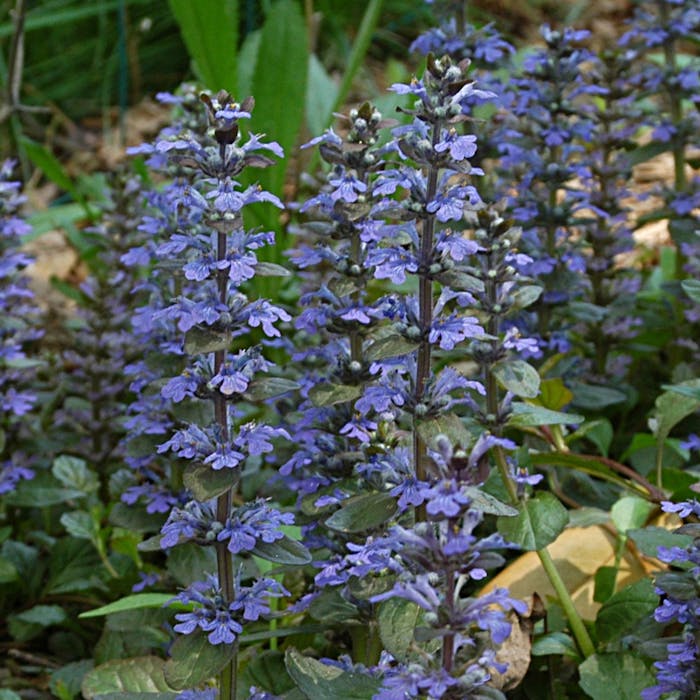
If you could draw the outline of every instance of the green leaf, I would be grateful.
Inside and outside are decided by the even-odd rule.
[[[700,399],[695,398],[681,394],[671,388],[657,397],[655,404],[656,408],[655,417],[656,425],[654,431],[657,440],[661,443],[667,438],[674,426],[700,408]],[[675,386],[693,390],[700,389],[700,379],[694,379],[679,383]]]
[[[239,481],[239,474],[236,470],[224,468],[219,470],[212,469],[209,465],[194,464],[187,466],[183,474],[183,481],[184,485],[198,501],[205,501],[218,496],[227,491]]]
[[[314,386],[309,392],[309,396],[314,405],[318,407],[325,407],[354,400],[360,396],[362,392],[362,387],[357,385],[342,385],[325,383]]]
[[[652,142],[638,147],[630,151],[625,155],[630,165],[634,166],[647,161],[663,153],[671,150],[671,145],[667,142]]]
[[[0,689],[0,700],[22,700],[22,697],[13,691],[8,689]]]
[[[599,611],[595,622],[598,639],[604,644],[610,643],[634,631],[639,622],[650,615],[658,605],[659,598],[650,579],[641,579],[617,592],[605,602]]]
[[[306,98],[306,122],[311,134],[320,134],[327,128],[329,119],[332,113],[338,92],[338,86],[328,73],[320,60],[313,53],[309,55],[309,66],[308,71],[309,83]]]
[[[563,632],[552,632],[537,638],[533,643],[531,650],[532,656],[542,656],[559,655],[568,657],[577,660],[581,658],[576,643],[573,638]]]
[[[95,700],[99,696],[109,693],[158,693],[171,690],[166,683],[163,673],[164,661],[156,656],[146,656],[127,659],[115,659],[96,667],[85,675],[82,685],[82,692],[85,700]]]
[[[612,506],[611,513],[612,520],[619,533],[624,534],[631,529],[642,527],[646,522],[649,516],[654,509],[654,505],[645,500],[635,496],[626,496],[621,498]]]
[[[315,659],[301,655],[298,651],[292,648],[287,651],[285,659],[288,672],[299,688],[309,700],[370,700],[377,693],[381,682],[364,674],[345,672],[337,667],[324,664]]]
[[[215,352],[221,350],[227,350],[230,346],[232,341],[230,332],[226,331],[220,331],[204,326],[195,326],[186,332],[184,347],[186,353],[190,355],[195,355]]]
[[[141,533],[148,532],[159,531],[166,519],[166,515],[161,513],[148,513],[143,505],[128,505],[119,501],[113,505],[110,511],[108,520],[110,524],[128,529],[134,532]]]
[[[594,580],[594,588],[593,601],[603,603],[611,598],[615,591],[617,575],[619,570],[619,566],[600,566],[595,573]]]
[[[446,435],[453,445],[457,445],[465,447],[471,443],[473,438],[466,428],[462,419],[459,416],[449,413],[425,420],[421,420],[418,425],[418,432],[424,443],[432,447],[434,439],[439,435]]]
[[[628,535],[643,554],[650,557],[658,558],[658,547],[685,547],[689,546],[694,542],[691,536],[673,532],[661,527],[653,526],[649,526],[642,529],[629,530]]]
[[[252,93],[255,97],[255,109],[251,124],[255,131],[267,134],[281,145],[287,155],[291,153],[301,127],[305,111],[309,54],[307,29],[299,4],[291,0],[278,0],[271,5],[264,23],[252,83]],[[259,173],[259,181],[265,189],[280,195],[286,171],[279,165]]]
[[[559,411],[571,402],[573,398],[573,394],[561,378],[551,378],[542,380],[540,384],[540,393],[537,400],[537,404],[554,411]]]
[[[540,380],[539,374],[533,367],[523,360],[504,360],[495,364],[492,369],[493,373],[501,385],[506,389],[512,392],[517,396],[528,398],[536,398],[539,392]]]
[[[508,421],[508,426],[517,427],[528,427],[546,425],[564,425],[583,422],[585,420],[584,416],[573,413],[566,413],[549,409],[539,406],[517,402],[512,403],[513,412]]]
[[[193,634],[177,636],[170,650],[171,655],[163,669],[165,679],[172,689],[179,690],[190,688],[216,676],[221,670],[233,657],[235,650],[235,644],[222,644],[214,645],[210,644],[206,634],[200,630],[196,630]]]
[[[406,661],[408,650],[413,640],[413,633],[421,612],[420,607],[411,601],[401,598],[390,598],[380,604],[377,620],[381,639],[385,649],[400,661]]]
[[[392,357],[405,355],[414,351],[417,347],[416,343],[410,341],[398,334],[392,334],[376,340],[366,350],[365,356],[368,361],[375,361]]]
[[[28,481],[24,480],[19,483],[14,491],[3,495],[3,500],[7,505],[23,507],[31,507],[42,508],[84,497],[84,493],[76,489],[63,488],[58,480],[46,472],[39,472],[34,479]]]
[[[612,653],[610,654],[594,654],[584,661],[579,667],[580,678],[579,685],[594,700],[639,700],[643,689],[655,684],[655,678],[639,658],[629,653]]]
[[[71,700],[80,696],[82,681],[86,674],[94,668],[94,661],[91,659],[68,663],[52,672],[49,682],[49,688],[54,695],[62,700]]]
[[[98,541],[99,537],[99,531],[96,524],[90,514],[85,511],[74,511],[61,514],[60,521],[70,535],[79,539],[85,539],[94,542]]]
[[[344,505],[325,521],[326,526],[334,530],[347,533],[362,532],[376,528],[394,517],[398,509],[395,498],[386,493],[370,493],[352,497],[346,501]]]
[[[537,285],[522,285],[513,295],[513,302],[511,308],[517,310],[525,308],[537,301],[542,294],[543,288]]]
[[[360,624],[362,615],[356,606],[343,598],[338,588],[327,589],[322,589],[319,596],[313,600],[309,607],[309,613],[314,619],[327,624]]]
[[[470,506],[485,514],[501,516],[517,516],[518,510],[511,505],[507,504],[490,494],[475,486],[468,486],[461,489],[464,494],[468,496],[471,502]]]
[[[216,555],[213,547],[202,547],[190,542],[186,542],[169,551],[168,556],[167,571],[181,586],[188,586],[196,581],[202,581],[207,571],[216,570]],[[159,541],[161,536],[157,535]]]
[[[46,592],[53,595],[57,595],[95,589],[100,590],[105,588],[99,574],[104,571],[98,555],[93,546],[88,541],[65,537],[57,542],[52,546],[48,569],[48,581],[46,585]]]
[[[258,654],[246,665],[242,679],[244,687],[249,688],[253,685],[276,695],[280,695],[294,688],[294,683],[290,677],[285,666],[284,654],[278,651],[266,651]],[[244,697],[248,697],[247,691]]]
[[[255,272],[256,276],[290,277],[291,273],[287,268],[275,263],[260,261],[255,265]]]
[[[499,531],[505,539],[518,545],[526,551],[534,551],[545,547],[553,542],[564,529],[568,523],[568,512],[555,496],[548,492],[540,492],[534,498],[527,501],[521,506],[519,514],[514,517],[499,517],[497,522]]]
[[[296,391],[300,386],[297,382],[280,377],[265,377],[251,381],[244,395],[246,399],[256,402],[279,396],[289,392]]]
[[[0,584],[7,583],[17,580],[19,577],[17,570],[12,563],[3,557],[0,557]]]
[[[215,92],[223,88],[232,93],[236,92],[238,29],[238,0],[198,0],[194,3],[189,0],[170,0],[171,10],[179,25],[181,33],[189,54],[195,65],[195,72],[206,87]]]
[[[104,616],[112,613],[135,609],[148,608],[161,608],[174,598],[172,594],[158,593],[139,593],[125,597],[106,605],[82,613],[77,617],[86,618]]]
[[[591,385],[573,381],[568,384],[574,395],[572,403],[575,407],[583,409],[596,410],[625,401],[627,397],[625,393],[617,389],[595,385]]]
[[[89,469],[85,460],[70,456],[62,455],[54,459],[51,470],[53,474],[65,487],[79,490],[86,494],[92,493],[96,492],[99,487],[99,480],[97,475]]]
[[[613,437],[613,430],[612,425],[607,418],[602,418],[586,422],[578,429],[568,437],[567,442],[573,442],[578,439],[587,439],[597,447],[602,456],[608,457],[609,450]]]
[[[26,137],[20,137],[20,142],[22,147],[33,164],[44,173],[45,176],[60,188],[71,194],[76,201],[79,201],[79,194],[73,181],[67,174],[61,162],[47,149],[42,145]]]
[[[696,303],[700,303],[700,280],[692,279],[682,280],[681,284],[682,288],[691,300]]]
[[[303,544],[285,535],[282,538],[270,543],[259,541],[252,551],[253,554],[266,560],[279,565],[289,565],[298,566],[310,563],[312,559],[311,555]]]
[[[12,637],[19,642],[25,642],[37,637],[41,634],[45,634],[44,630],[48,627],[64,623],[69,618],[63,608],[57,605],[37,605],[21,613],[10,615],[7,622],[9,631]]]

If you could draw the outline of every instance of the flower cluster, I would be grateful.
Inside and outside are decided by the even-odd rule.
[[[158,389],[143,393],[137,414],[169,407],[168,421],[153,420],[151,432],[170,436],[157,447],[158,454],[171,453],[185,461],[183,480],[192,495],[181,505],[175,504],[162,528],[161,546],[167,549],[187,541],[216,549],[218,573],[180,593],[177,600],[193,606],[191,612],[177,613],[175,631],[188,635],[201,629],[212,645],[233,645],[245,624],[271,612],[266,598],[289,595],[279,582],[264,577],[245,586],[233,558],[253,553],[278,562],[281,546],[287,563],[304,563],[308,558],[303,548],[287,540],[280,528],[293,522],[293,515],[276,510],[262,499],[233,506],[243,468],[272,453],[275,438],[290,438],[286,430],[262,420],[263,412],[252,413],[245,403],[254,387],[267,397],[274,394],[255,376],[274,367],[263,355],[266,341],[281,336],[276,324],[291,319],[285,310],[262,298],[250,299],[242,287],[258,273],[258,249],[274,242],[273,232],[245,230],[242,209],[250,203],[268,202],[282,208],[281,200],[256,185],[242,186],[239,179],[245,167],[266,167],[274,163],[265,153],[282,156],[281,148],[252,133],[243,140],[239,120],[248,119],[254,103],[251,97],[239,105],[224,91],[214,96],[200,95],[208,116],[205,129],[197,119],[182,119],[179,130],[162,134],[155,144],[142,146],[135,150],[148,155],[153,164],[174,170],[175,178],[162,197],[152,197],[151,204],[163,208],[141,224],[158,232],[158,238],[126,255],[132,263],[155,261],[151,283],[143,286],[152,303],[136,316],[136,326],[156,349],[175,355],[176,362],[169,361],[170,377],[165,379],[163,361],[154,373],[153,363],[141,363],[132,370],[133,383]],[[239,338],[257,332],[263,337],[260,345],[233,349]],[[137,486],[128,496],[132,501],[141,496]],[[235,653],[231,663],[235,677]]]
[[[684,542],[672,547],[659,547],[658,556],[661,561],[673,566],[674,570],[657,574],[655,579],[656,591],[663,599],[654,614],[655,620],[665,626],[674,625],[678,628],[673,636],[666,638],[666,657],[654,663],[657,673],[657,684],[642,691],[642,700],[656,700],[667,695],[682,698],[696,697],[700,687],[700,658],[698,646],[698,636],[700,632],[700,534],[700,504],[696,500],[678,503],[662,502],[664,512],[676,513],[680,518],[693,520],[677,530],[679,541],[683,536]]]
[[[20,209],[25,199],[21,192],[21,183],[12,179],[13,163],[7,160],[0,167],[0,437],[0,494],[12,491],[19,481],[33,478],[34,474],[22,452],[22,439],[28,425],[27,418],[38,398],[30,387],[35,373],[36,363],[28,354],[29,344],[41,336],[37,326],[38,310],[33,301],[33,294],[22,271],[33,260],[20,249],[23,238],[31,231],[30,227],[21,215]],[[3,457],[5,450],[9,450],[9,457]]]

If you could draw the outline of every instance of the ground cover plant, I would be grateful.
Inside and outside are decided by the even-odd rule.
[[[43,146],[23,137],[21,153],[72,198],[57,218],[79,256],[78,280],[53,280],[72,306],[59,323],[29,286],[27,240],[47,221],[26,207],[16,161],[7,160],[0,171],[0,610],[0,700],[41,697],[140,700],[382,700],[696,698],[700,690],[700,452],[698,146],[700,4],[695,0],[639,0],[610,40],[573,25],[543,24],[533,45],[516,46],[462,0],[420,4],[427,30],[412,40],[407,67],[395,65],[388,91],[357,89],[373,36],[382,35],[380,1],[366,3],[342,76],[332,76],[333,49],[319,40],[311,8],[290,0],[266,3],[255,23],[243,23],[244,3],[195,4],[171,2],[194,63],[195,80],[157,96],[169,121],[154,137],[131,147],[118,172],[76,178]],[[638,170],[666,158],[668,178],[640,188]],[[639,233],[662,225],[663,243],[647,247]],[[23,38],[17,3],[14,39]]]

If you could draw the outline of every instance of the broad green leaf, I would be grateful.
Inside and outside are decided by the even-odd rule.
[[[216,676],[219,672],[232,658],[236,647],[232,644],[224,644],[212,645],[204,632],[197,629],[194,633],[177,637],[170,650],[170,656],[163,669],[164,677],[170,687],[176,690],[183,690],[200,684],[207,680]]]
[[[572,402],[573,406],[583,409],[596,410],[625,401],[628,396],[620,390],[609,387],[585,384],[580,382],[568,382],[568,386],[572,391],[574,395]]]
[[[413,633],[421,612],[419,606],[412,602],[402,598],[391,598],[381,603],[377,619],[381,639],[385,649],[400,661],[405,661],[408,650],[413,640]]]
[[[195,326],[186,332],[184,347],[186,353],[190,355],[195,355],[215,352],[221,350],[226,350],[230,347],[232,340],[230,332],[220,331],[204,326]]]
[[[310,134],[320,134],[326,129],[335,104],[338,91],[338,86],[328,73],[322,63],[312,52],[309,56],[309,66],[308,71],[309,83],[306,98],[306,121]]]
[[[700,303],[700,280],[692,279],[682,280],[681,284],[682,288],[691,300],[696,303]]]
[[[465,426],[463,420],[455,414],[449,413],[431,419],[421,420],[418,424],[418,433],[426,445],[432,446],[436,437],[440,435],[446,435],[453,445],[465,447],[471,443],[473,439],[471,435]]]
[[[571,402],[573,398],[573,394],[561,378],[552,378],[542,380],[540,384],[540,393],[537,399],[536,403],[548,409],[555,411],[559,411]]]
[[[88,541],[65,537],[57,542],[52,548],[48,568],[48,580],[46,584],[46,592],[55,595],[91,590],[100,590],[106,588],[100,576],[107,575],[93,546]]]
[[[648,517],[654,509],[654,505],[643,499],[633,496],[625,496],[620,499],[612,506],[611,513],[612,520],[619,533],[624,534],[629,530],[641,527],[646,523]]]
[[[639,622],[652,614],[659,602],[659,598],[650,579],[646,578],[635,582],[616,593],[605,602],[598,614],[596,620],[596,630],[599,640],[604,644],[614,641],[633,631]]]
[[[49,684],[49,688],[53,694],[61,700],[71,700],[80,697],[82,681],[86,674],[94,668],[94,661],[90,659],[65,664],[51,673]]]
[[[663,392],[656,400],[655,404],[656,408],[655,417],[656,423],[654,433],[658,441],[662,442],[667,438],[674,426],[700,408],[700,398],[694,398],[675,392],[671,386],[671,390]],[[700,389],[700,378],[678,383],[676,386],[693,390]]]
[[[418,345],[397,334],[392,334],[374,341],[367,349],[365,354],[367,361],[374,361],[407,354],[415,350]]]
[[[318,384],[309,391],[309,396],[314,405],[318,407],[322,407],[329,406],[354,400],[360,396],[362,392],[362,387],[355,385]]]
[[[573,413],[566,413],[545,408],[541,406],[537,406],[518,402],[514,402],[512,406],[513,412],[509,418],[508,425],[514,427],[528,427],[546,425],[569,424],[580,423],[585,420],[584,416]]]
[[[531,650],[532,656],[542,656],[557,655],[566,656],[577,661],[580,657],[576,643],[573,638],[563,632],[552,632],[537,638],[533,643]]]
[[[246,666],[242,677],[243,685],[248,688],[253,685],[259,688],[263,688],[276,695],[280,695],[294,688],[294,683],[290,677],[285,666],[284,653],[277,651],[267,651],[257,654]]]
[[[523,360],[502,360],[494,365],[492,371],[501,385],[506,389],[518,396],[526,398],[536,398],[539,392],[540,378],[536,369]]]
[[[246,399],[255,402],[262,401],[269,398],[277,397],[289,392],[296,391],[300,385],[294,381],[280,377],[262,377],[251,381],[244,395]]]
[[[579,685],[594,700],[639,700],[643,689],[655,684],[655,679],[642,660],[630,653],[612,653],[610,654],[595,654],[584,661],[579,667],[580,678]]]
[[[518,514],[518,510],[511,505],[505,503],[489,493],[485,492],[481,488],[472,486],[462,488],[462,492],[466,494],[470,499],[470,506],[485,514],[503,516],[514,516]]]
[[[643,554],[650,557],[658,558],[658,547],[686,547],[692,544],[693,540],[692,536],[671,532],[665,528],[654,526],[649,526],[642,529],[629,530],[628,535]]]
[[[148,513],[145,507],[140,505],[129,505],[119,502],[113,505],[110,511],[108,521],[113,525],[120,527],[127,528],[132,531],[139,533],[159,531],[165,521],[167,514],[159,513]]]
[[[662,389],[666,390],[700,401],[700,387],[692,388],[694,387],[688,387],[677,385],[662,385]]]
[[[7,622],[9,632],[14,639],[20,642],[25,642],[45,634],[45,628],[66,622],[68,617],[64,609],[57,605],[38,605],[23,612],[9,616]]]
[[[17,570],[13,564],[3,557],[0,557],[0,584],[7,583],[17,580],[19,577]]]
[[[607,418],[602,418],[586,422],[567,438],[567,443],[573,442],[578,439],[587,439],[595,445],[603,456],[607,457],[613,437],[613,430],[612,425]]]
[[[167,571],[181,586],[188,586],[196,581],[204,580],[205,573],[216,569],[216,555],[213,547],[202,547],[191,542],[187,542],[177,546],[168,553]],[[162,537],[158,534],[158,540]]]
[[[236,91],[238,31],[238,0],[198,0],[194,3],[190,0],[170,0],[170,7],[179,25],[181,33],[189,54],[195,65],[195,72],[206,87],[215,92],[224,89],[232,93]]]
[[[291,154],[301,127],[305,111],[309,54],[307,28],[299,5],[291,0],[278,0],[271,4],[263,25],[252,84],[252,93],[255,98],[255,108],[250,126],[255,132],[267,134],[269,138],[279,143],[287,154]],[[255,174],[263,187],[280,196],[285,175],[284,166],[278,165]]]
[[[128,610],[146,608],[161,608],[174,598],[172,594],[158,593],[139,593],[125,597],[106,605],[81,613],[79,617],[84,618],[104,616],[112,613],[121,612]]]
[[[30,481],[22,480],[12,492],[3,495],[3,501],[8,505],[14,506],[43,508],[76,499],[82,498],[86,495],[81,490],[64,488],[56,478],[45,472],[40,472]]]
[[[319,596],[313,600],[309,607],[309,614],[316,620],[325,624],[361,624],[362,615],[356,606],[343,598],[338,588],[327,588],[322,590]]]
[[[298,566],[310,563],[312,559],[311,555],[303,544],[285,535],[283,538],[270,543],[259,541],[251,552],[255,555],[278,565],[289,565]]]
[[[20,137],[22,147],[33,164],[43,172],[45,176],[60,188],[71,194],[76,201],[79,201],[79,196],[74,181],[69,177],[60,161],[47,149],[42,145],[26,137]]]
[[[99,481],[97,475],[89,469],[85,460],[78,458],[65,455],[61,455],[55,459],[52,465],[52,473],[65,487],[79,490],[87,494],[95,492],[99,486]]]
[[[514,543],[527,551],[532,551],[544,548],[555,540],[568,524],[568,512],[555,496],[548,492],[540,492],[535,497],[522,504],[518,515],[514,517],[499,517],[497,522],[499,531],[506,540]]]
[[[234,486],[239,480],[239,474],[236,470],[224,468],[219,470],[214,470],[208,465],[194,464],[188,465],[183,474],[183,482],[185,486],[198,501],[206,501],[222,494]]]
[[[541,296],[543,289],[542,287],[535,285],[522,285],[513,295],[513,301],[512,308],[516,310],[526,308],[535,302]]]
[[[94,700],[99,696],[109,693],[159,693],[172,690],[166,683],[163,672],[164,660],[154,656],[145,656],[127,659],[115,659],[102,664],[86,674],[82,684],[82,692],[85,700]]]
[[[300,652],[292,648],[287,651],[285,659],[288,672],[299,688],[309,700],[370,700],[377,692],[380,685],[379,681],[363,674],[346,672],[335,666],[326,665],[315,659],[303,656]]]
[[[287,277],[291,276],[291,272],[284,266],[275,263],[260,261],[255,265],[255,272],[256,276],[266,276]]]
[[[86,539],[95,542],[99,539],[99,531],[96,524],[90,514],[85,511],[73,511],[61,514],[60,521],[70,535],[79,539]]]
[[[593,598],[595,602],[603,603],[610,599],[613,595],[615,591],[617,575],[619,570],[619,566],[602,566],[595,572],[594,581],[594,591]]]
[[[13,691],[8,689],[0,689],[0,700],[22,700],[22,697]]]
[[[325,521],[326,526],[334,530],[347,533],[362,532],[378,527],[393,518],[398,509],[395,498],[386,493],[370,493],[352,497],[343,503],[346,503]]]
[[[671,150],[671,145],[667,142],[662,142],[654,141],[636,148],[630,151],[625,155],[630,164],[634,166],[647,161],[663,153]]]

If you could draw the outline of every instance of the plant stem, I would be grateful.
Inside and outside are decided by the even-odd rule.
[[[582,653],[586,658],[595,653],[595,648],[588,632],[558,571],[546,547],[536,550],[544,570],[558,597],[567,617],[571,630]],[[501,446],[495,446],[494,451],[499,471],[506,487],[512,504],[516,506],[524,506],[518,497],[515,485],[509,474],[504,452]]]
[[[595,653],[595,648],[588,632],[574,605],[570,595],[546,547],[536,551],[546,574],[556,593],[567,617],[572,632],[583,655],[587,658]]]
[[[235,592],[232,555],[225,543],[221,541],[216,548],[218,577],[223,596],[228,601],[234,601]],[[234,652],[230,661],[220,672],[220,700],[235,700],[237,680],[237,643],[234,643]],[[226,398],[222,393],[217,391],[213,397],[215,421],[221,432],[221,441],[226,442],[229,436],[228,423],[228,412]],[[234,487],[231,487],[218,497],[216,506],[217,520],[221,523],[225,523],[230,514],[233,498]],[[225,305],[227,294],[227,274],[225,270],[219,270],[217,277],[219,300]],[[226,256],[227,233],[219,231],[217,235],[217,260],[224,260]],[[214,375],[218,374],[225,362],[225,349],[214,352]],[[225,159],[225,145],[220,144],[220,152],[222,163]]]

